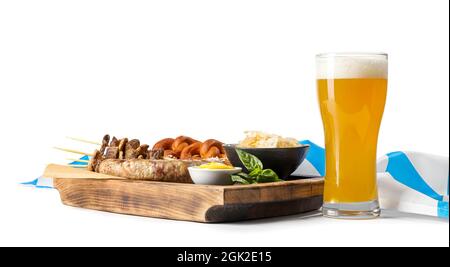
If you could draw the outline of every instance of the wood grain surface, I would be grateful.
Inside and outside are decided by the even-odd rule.
[[[323,178],[313,178],[274,183],[252,185],[218,186],[170,183],[128,180],[64,166],[49,165],[44,175],[45,177],[54,178],[54,186],[59,192],[63,203],[70,206],[116,213],[158,218],[202,222],[227,222],[262,218],[296,214],[319,209],[322,204]]]

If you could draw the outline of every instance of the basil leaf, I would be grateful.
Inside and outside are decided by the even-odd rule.
[[[272,170],[270,169],[267,169],[263,170],[260,174],[260,176],[268,178],[273,178],[275,180],[279,180],[279,176]]]
[[[255,181],[257,176],[253,177],[252,177],[245,173],[241,172],[242,173],[238,173],[237,175],[246,180],[250,183],[256,182]]]
[[[251,184],[248,181],[238,175],[232,175],[231,178],[233,182],[243,184]]]
[[[267,183],[276,182],[276,180],[274,178],[270,177],[259,176],[257,179],[257,182],[260,183]]]
[[[263,169],[263,165],[261,161],[255,156],[244,151],[239,149],[236,149],[236,151],[241,161],[250,173],[251,172],[256,169]]]
[[[250,179],[250,176],[247,174],[243,172],[239,172],[241,173],[235,174],[237,175],[244,179]]]
[[[262,183],[275,182],[282,181],[274,171],[270,169],[265,169],[267,170],[264,170],[258,175],[257,180],[258,183]]]
[[[259,168],[257,168],[255,169],[248,174],[249,177],[251,177],[255,178],[259,176],[262,172],[263,171]]]

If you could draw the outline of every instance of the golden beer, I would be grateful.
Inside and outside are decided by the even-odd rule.
[[[377,189],[376,172],[377,139],[385,105],[387,90],[387,55],[379,54],[326,54],[317,56],[318,77],[317,84],[319,102],[325,134],[326,158],[326,168],[323,212],[325,216],[343,218],[369,218],[376,217],[380,214]]]

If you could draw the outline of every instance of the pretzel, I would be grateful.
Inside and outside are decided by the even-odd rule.
[[[175,151],[171,150],[165,150],[163,156],[164,154],[164,158],[169,158],[178,159],[178,155],[179,156]]]
[[[198,141],[192,138],[185,136],[180,136],[175,139],[169,138],[162,139],[153,146],[153,150],[164,150],[164,157],[167,158],[167,157],[180,159],[184,160],[195,159],[226,158],[225,153],[223,146],[223,143],[217,140],[213,139],[206,140],[204,143]]]
[[[205,141],[202,145],[200,149],[200,154],[202,158],[202,159],[217,158],[224,158],[225,156],[225,152],[223,147],[223,143],[217,140],[213,139],[210,139]]]
[[[180,156],[183,149],[194,143],[198,142],[198,141],[189,137],[185,136],[178,136],[174,141],[172,145],[172,149],[178,157]]]
[[[200,142],[196,142],[188,146],[183,149],[180,155],[180,159],[183,160],[195,159],[199,159],[201,158],[200,153],[200,148],[201,148],[203,144]]]
[[[172,144],[174,143],[175,139],[171,138],[166,138],[159,141],[153,146],[152,150],[164,150],[164,157],[167,157],[176,158],[176,154],[172,149]]]
[[[171,150],[172,146],[175,140],[172,138],[167,138],[163,139],[158,142],[153,146],[152,150],[157,150],[162,149],[167,150]]]

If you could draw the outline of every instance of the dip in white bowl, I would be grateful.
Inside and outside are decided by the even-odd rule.
[[[215,163],[207,164],[188,168],[192,180],[195,184],[214,185],[229,185],[233,184],[231,177],[231,175],[236,174],[242,171],[242,168],[238,167],[233,167]]]

